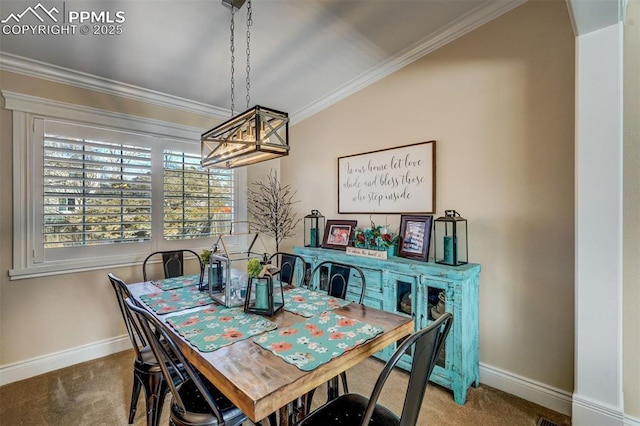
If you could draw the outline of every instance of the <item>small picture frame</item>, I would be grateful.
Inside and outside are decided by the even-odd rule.
[[[430,241],[430,237],[433,219],[433,215],[401,215],[401,220],[398,251],[398,256],[401,257],[424,261],[428,260]]]
[[[352,245],[352,239],[354,231],[357,225],[357,220],[327,220],[322,245],[323,248],[346,250],[346,247]]]

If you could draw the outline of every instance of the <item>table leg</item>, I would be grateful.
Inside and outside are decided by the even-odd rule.
[[[285,406],[280,408],[279,411],[280,426],[294,426],[303,419],[306,414],[306,410],[305,397],[303,396],[289,403]]]
[[[282,426],[289,426],[289,411],[290,413],[289,407],[290,403],[279,409],[279,425]]]

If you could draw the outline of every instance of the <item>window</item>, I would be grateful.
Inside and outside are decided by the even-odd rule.
[[[232,221],[245,220],[246,207],[239,194],[246,190],[246,172],[239,170],[202,169],[199,164],[200,158],[199,130],[135,117],[92,111],[82,111],[49,101],[46,108],[15,99],[3,93],[6,107],[13,110],[14,139],[14,190],[18,195],[14,200],[14,268],[9,272],[12,279],[22,278],[89,269],[110,265],[139,264],[151,251],[184,248],[198,249],[212,246],[219,233],[228,232]]]
[[[151,240],[151,148],[120,143],[118,144],[80,138],[73,138],[64,133],[47,133],[47,122],[43,142],[43,193],[44,197],[43,224],[44,249],[111,244]],[[76,133],[77,129],[70,129],[68,133]]]
[[[203,170],[200,166],[200,156],[173,151],[164,151],[164,239],[171,240],[201,238],[222,233],[229,231],[233,217],[233,173],[229,170]]]

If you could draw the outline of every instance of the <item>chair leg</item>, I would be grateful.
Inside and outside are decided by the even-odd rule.
[[[336,376],[329,380],[328,385],[328,397],[327,401],[331,401],[339,396],[339,384],[338,377]]]
[[[134,370],[133,379],[133,385],[131,401],[129,415],[128,423],[133,425],[134,421],[137,408],[137,403],[140,393],[142,386],[142,378],[138,376],[138,374]]]
[[[169,392],[169,388],[165,381],[163,377],[161,377],[159,387],[157,394],[157,397],[155,401],[154,414],[153,426],[157,426],[160,424],[160,420],[166,398],[167,393]]]
[[[316,389],[312,389],[312,390],[308,392],[305,396],[306,401],[305,402],[306,409],[306,413],[310,413],[311,411],[312,400]]]
[[[345,394],[349,393],[347,381],[347,377],[346,372],[339,373],[342,380],[343,388],[343,394]]]
[[[276,415],[276,413],[272,413],[272,414],[268,416],[269,424],[271,426],[278,426]]]
[[[145,390],[146,402],[146,408],[147,426],[157,426],[159,421],[164,399],[160,400],[161,396],[164,397],[167,391],[167,388],[161,373],[156,373],[148,374],[147,379],[143,382]]]

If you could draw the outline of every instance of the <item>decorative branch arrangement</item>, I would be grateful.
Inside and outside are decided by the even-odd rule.
[[[293,200],[297,192],[292,189],[290,185],[281,186],[276,172],[272,169],[269,173],[267,182],[258,181],[251,183],[248,189],[248,210],[252,217],[252,221],[258,231],[274,238],[276,245],[276,251],[279,251],[280,244],[284,239],[294,235],[293,231],[302,219],[297,217],[297,213],[292,210],[292,204],[299,202]]]

